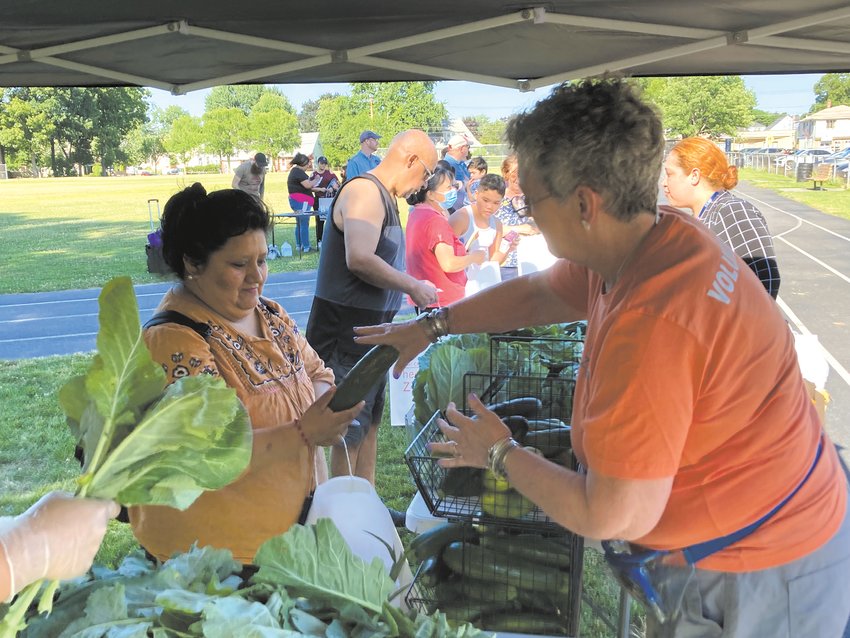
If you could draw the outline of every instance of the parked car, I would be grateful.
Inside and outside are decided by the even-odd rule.
[[[166,172],[166,174],[170,175],[174,175],[181,174],[183,170],[177,167],[171,167],[173,168],[169,168]]]
[[[784,166],[789,170],[793,170],[797,163],[803,162],[812,163],[816,163],[832,153],[827,149],[800,149],[795,154],[776,159],[777,166]]]
[[[850,158],[850,146],[838,151],[824,157],[820,161],[820,163],[831,163],[835,164],[844,162]]]

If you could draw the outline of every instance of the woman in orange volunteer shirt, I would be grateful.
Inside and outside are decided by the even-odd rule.
[[[400,350],[396,374],[430,342],[447,333],[500,332],[527,326],[587,319],[587,335],[575,390],[572,419],[572,446],[587,473],[580,475],[524,449],[512,440],[508,428],[474,396],[469,400],[477,418],[471,420],[450,406],[441,428],[449,442],[432,445],[433,451],[452,456],[439,461],[444,467],[489,467],[563,526],[589,538],[627,540],[610,545],[609,561],[640,588],[641,600],[664,614],[648,614],[648,636],[841,637],[850,611],[850,524],[847,519],[847,483],[834,446],[823,432],[800,375],[791,334],[777,308],[752,271],[697,220],[674,209],[655,210],[665,138],[659,117],[621,80],[597,80],[562,86],[508,126],[507,137],[519,157],[519,177],[530,209],[553,254],[562,258],[551,269],[504,283],[412,321],[357,329],[360,343],[390,343]],[[649,567],[662,562],[651,549],[682,562],[662,576],[626,572],[624,556]],[[686,584],[681,600],[667,594],[678,580]]]
[[[160,560],[189,549],[193,543],[230,549],[237,561],[250,563],[262,542],[284,532],[304,514],[314,487],[328,473],[319,446],[335,443],[362,407],[362,402],[348,411],[335,413],[326,408],[333,394],[333,372],[323,364],[286,311],[278,304],[261,296],[268,275],[266,233],[269,223],[268,211],[260,201],[238,190],[220,190],[208,194],[199,182],[170,197],[163,216],[163,256],[179,281],[162,299],[157,311],[173,313],[147,324],[144,337],[154,359],[162,364],[169,382],[186,375],[208,374],[221,376],[236,392],[251,417],[254,439],[250,467],[230,486],[201,495],[185,512],[162,506],[130,507],[130,522],[141,545]]]

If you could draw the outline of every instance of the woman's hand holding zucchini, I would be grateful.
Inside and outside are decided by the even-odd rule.
[[[298,421],[297,426],[311,445],[331,445],[339,442],[340,436],[345,434],[348,427],[364,407],[364,401],[359,402],[349,409],[336,412],[332,411],[328,406],[335,394],[337,388],[333,387],[316,399],[312,405],[305,411]]]

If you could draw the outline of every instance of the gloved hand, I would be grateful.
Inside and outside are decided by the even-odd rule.
[[[75,577],[85,573],[90,566],[106,531],[108,521],[119,513],[119,506],[111,501],[77,498],[65,492],[51,492],[43,497],[25,512],[7,521],[0,531],[0,547],[4,552],[11,577],[10,594],[14,594],[32,582],[44,578],[59,580]]]

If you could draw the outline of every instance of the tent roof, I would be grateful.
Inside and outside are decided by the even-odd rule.
[[[339,82],[445,79],[467,80],[526,90],[615,70],[636,75],[679,75],[825,72],[850,70],[850,4],[845,0],[554,0],[534,4],[500,0],[433,0],[427,3],[390,0],[327,0],[315,6],[284,2],[256,3],[239,8],[230,0],[146,0],[140,3],[111,0],[18,0],[0,5],[0,86],[145,85],[181,94],[221,84]]]

